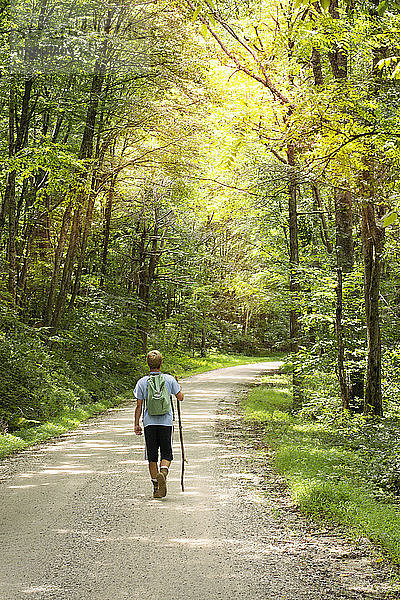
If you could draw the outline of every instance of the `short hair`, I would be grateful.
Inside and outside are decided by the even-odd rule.
[[[159,369],[162,363],[162,356],[160,352],[156,350],[152,350],[154,351],[150,351],[147,355],[147,363],[150,369]]]

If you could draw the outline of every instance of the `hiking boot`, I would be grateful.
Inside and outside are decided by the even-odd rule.
[[[158,481],[153,481],[152,479],[153,489],[153,498],[156,497],[156,493],[158,490]]]
[[[154,492],[153,497],[156,498],[161,498],[165,497],[167,493],[166,478],[163,472],[159,472],[157,475],[158,489]]]

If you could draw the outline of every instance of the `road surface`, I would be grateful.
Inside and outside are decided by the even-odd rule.
[[[321,528],[318,532],[300,516],[287,499],[281,502],[260,488],[262,478],[242,463],[250,454],[243,443],[219,435],[221,418],[228,425],[234,414],[218,411],[218,406],[234,398],[263,372],[278,365],[271,363],[259,363],[214,371],[184,379],[185,402],[182,406],[187,457],[185,493],[181,493],[179,482],[180,461],[178,437],[175,442],[176,458],[170,473],[168,496],[162,500],[152,500],[152,487],[143,458],[143,438],[133,435],[133,403],[114,409],[56,440],[11,457],[0,463],[0,511],[0,600],[6,600],[237,600],[315,600],[385,598],[385,586],[370,551],[353,545],[337,533]]]

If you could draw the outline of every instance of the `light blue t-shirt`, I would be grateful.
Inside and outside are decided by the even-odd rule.
[[[145,406],[143,416],[143,426],[145,427],[149,425],[156,425],[173,426],[173,422],[172,407],[170,411],[164,415],[148,415],[146,403]],[[146,401],[147,397],[147,386],[149,375],[147,375],[139,379],[134,390],[135,399]],[[164,373],[165,383],[170,395],[174,394],[175,395],[181,390],[180,386],[174,377]],[[150,372],[155,374],[158,372]]]

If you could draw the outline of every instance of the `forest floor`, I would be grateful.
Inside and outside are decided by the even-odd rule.
[[[286,494],[283,483],[265,460],[260,464],[247,440],[237,408],[238,399],[262,373],[279,367],[279,363],[260,363],[222,369],[190,377],[183,381],[185,396],[183,416],[187,457],[185,493],[179,489],[179,456],[174,464],[169,481],[169,493],[164,500],[153,500],[143,457],[143,439],[132,435],[133,403],[127,403],[81,425],[74,431],[10,457],[0,463],[0,501],[1,505],[0,534],[3,567],[0,572],[1,600],[66,600],[137,600],[149,597],[155,600],[183,599],[212,600],[232,598],[277,600],[386,599],[397,597],[390,565],[381,559],[367,539],[351,540],[337,527],[316,524],[299,513]]]

